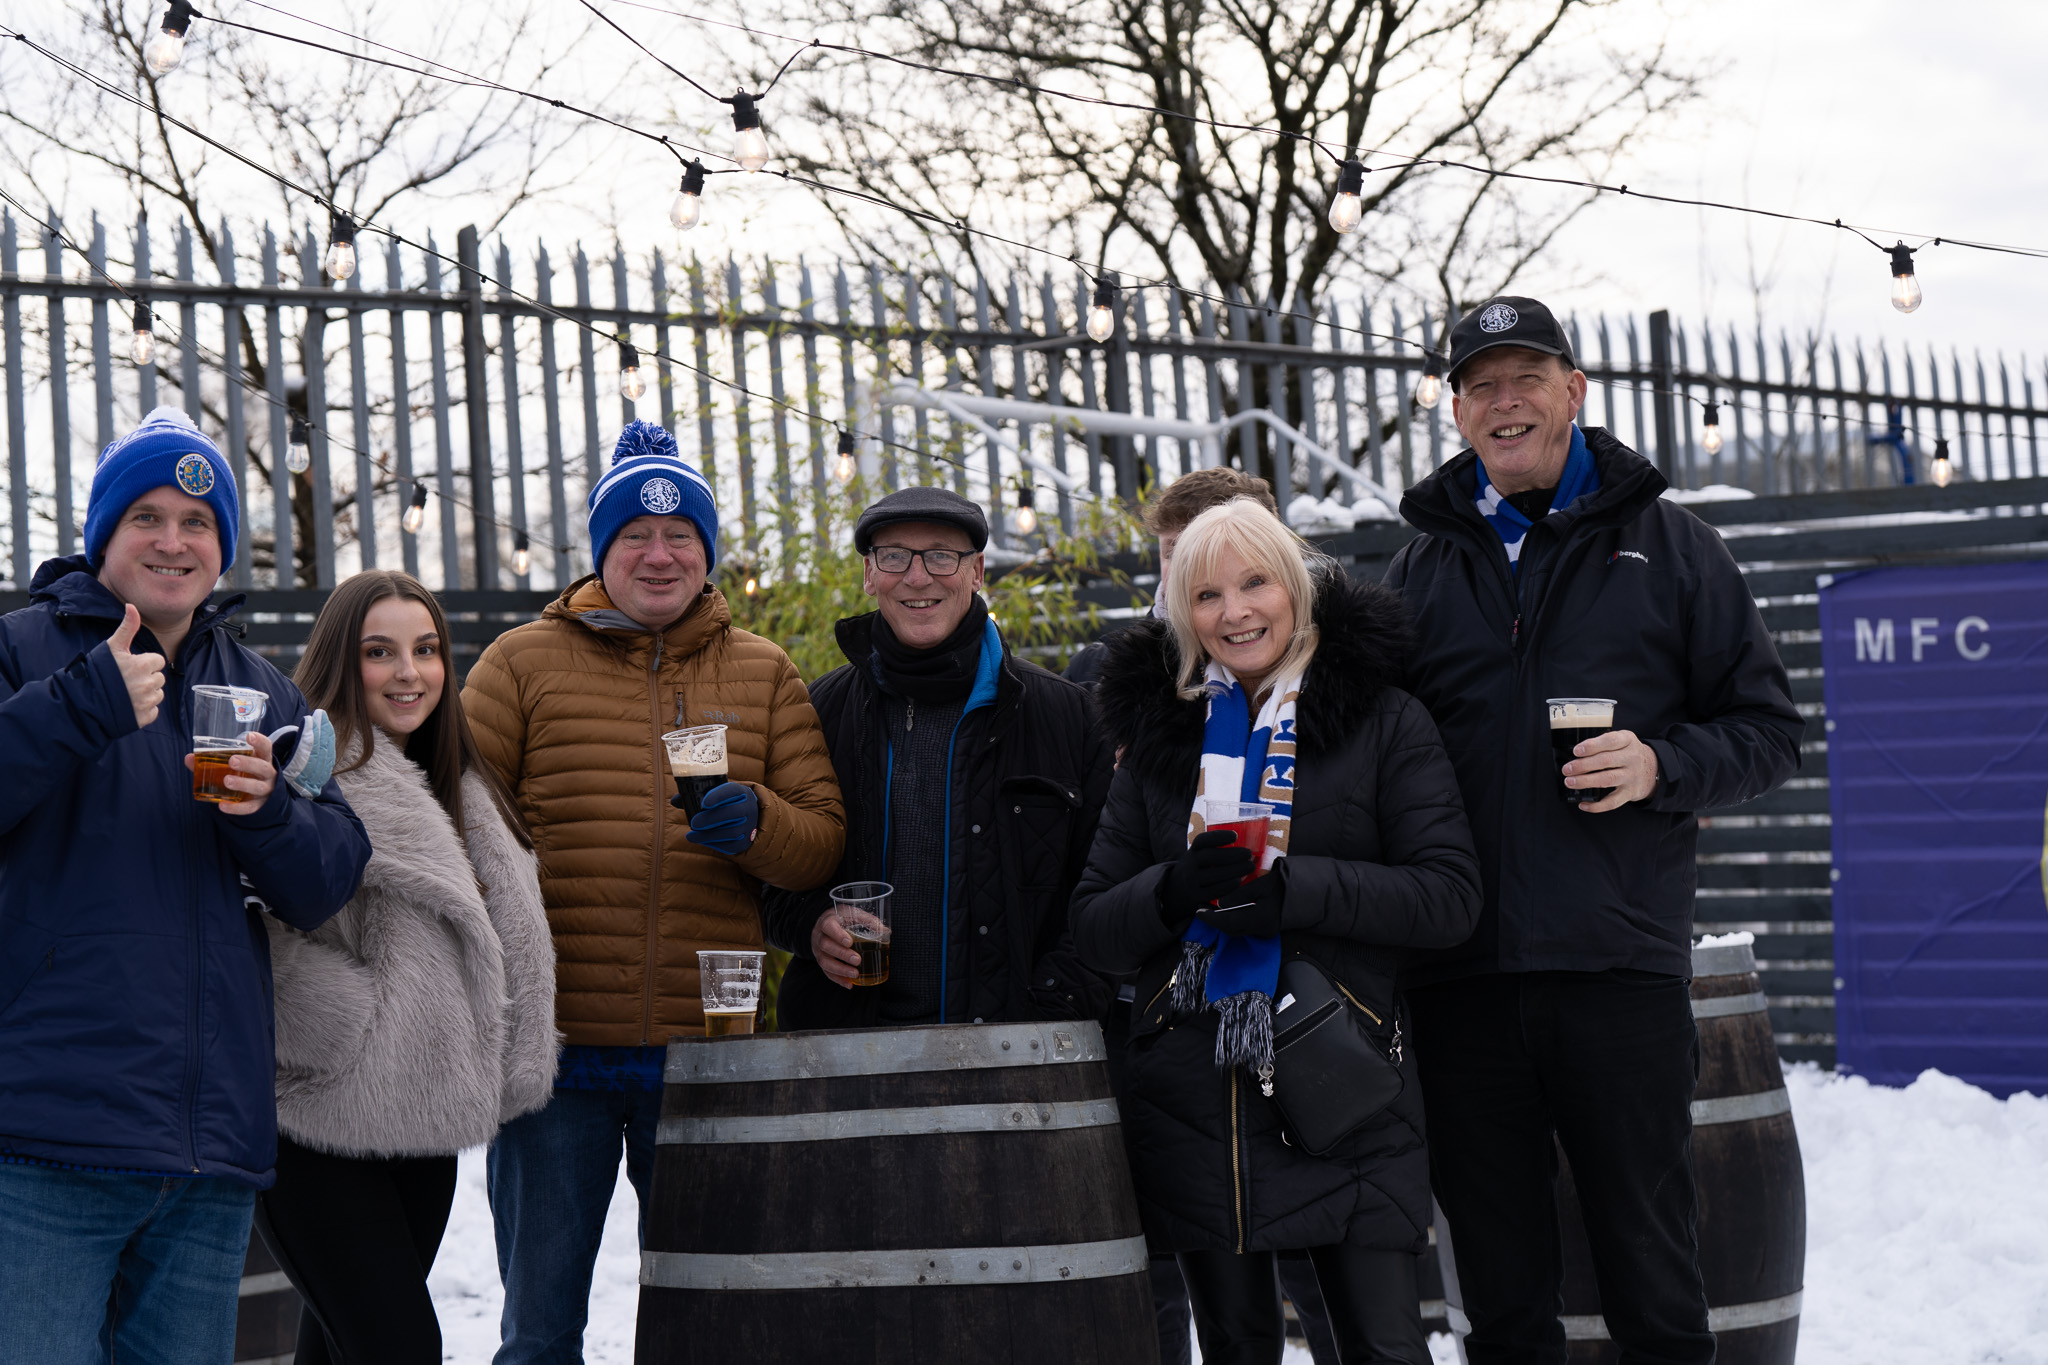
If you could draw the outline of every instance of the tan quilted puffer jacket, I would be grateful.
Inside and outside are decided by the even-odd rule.
[[[763,943],[758,904],[763,883],[799,891],[827,880],[842,856],[842,799],[815,711],[796,669],[782,648],[732,625],[725,597],[710,585],[686,617],[657,636],[616,609],[594,575],[569,586],[538,621],[510,630],[487,648],[468,676],[462,699],[482,751],[515,791],[539,855],[542,892],[557,951],[557,1020],[569,1045],[645,1046],[702,1032],[696,951],[705,948],[758,948]],[[730,779],[751,785],[762,804],[759,835],[747,852],[735,859],[686,841],[687,818],[668,803],[675,790],[660,736],[673,728],[706,723],[727,724]]]

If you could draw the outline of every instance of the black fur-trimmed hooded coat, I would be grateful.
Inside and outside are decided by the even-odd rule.
[[[1421,1102],[1411,1050],[1403,1050],[1404,1091],[1385,1111],[1323,1158],[1284,1141],[1280,1112],[1247,1071],[1220,1071],[1213,1061],[1216,1015],[1175,1016],[1165,990],[1180,953],[1180,935],[1161,921],[1157,898],[1169,867],[1185,850],[1207,705],[1176,696],[1177,652],[1165,623],[1147,620],[1108,639],[1096,699],[1107,736],[1123,752],[1075,903],[1075,942],[1084,961],[1102,972],[1137,974],[1122,1121],[1147,1234],[1155,1251],[1296,1249],[1340,1243],[1387,1250],[1421,1250],[1431,1218]],[[1334,573],[1319,579],[1314,613],[1321,634],[1296,707],[1298,742],[1289,853],[1278,866],[1284,881],[1283,953],[1311,957],[1353,996],[1381,1044],[1392,1046],[1399,1016],[1396,978],[1413,952],[1456,945],[1474,929],[1481,898],[1478,863],[1451,765],[1423,705],[1395,687],[1408,637],[1398,599],[1379,586],[1353,583]]]

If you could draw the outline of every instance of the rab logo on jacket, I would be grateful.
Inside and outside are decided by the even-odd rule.
[[[1610,565],[1625,557],[1635,559],[1647,566],[1649,562],[1647,556],[1640,552],[1633,550],[1617,550],[1611,554],[1608,562]]]

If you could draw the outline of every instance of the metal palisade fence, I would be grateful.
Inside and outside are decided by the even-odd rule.
[[[158,238],[139,220],[115,254],[97,217],[84,233],[0,216],[0,301],[5,323],[8,575],[18,590],[43,557],[74,551],[96,452],[159,401],[180,405],[229,452],[246,504],[236,587],[323,589],[362,566],[402,566],[442,589],[548,589],[589,570],[582,503],[624,421],[658,420],[718,487],[730,552],[756,554],[771,575],[777,542],[811,532],[838,491],[838,431],[856,432],[859,468],[889,486],[939,480],[988,505],[1000,549],[1031,550],[1012,519],[1020,496],[1072,529],[1077,502],[1122,495],[1219,457],[1257,468],[1294,493],[1289,515],[1306,530],[1338,530],[1392,511],[1306,455],[1324,449],[1395,496],[1460,449],[1447,409],[1414,403],[1425,348],[1440,346],[1445,321],[1354,298],[1283,306],[1163,287],[1121,290],[1115,332],[1099,345],[1079,329],[1092,297],[1087,279],[955,278],[870,266],[608,259],[483,249],[473,228],[460,230],[452,255],[363,242],[362,268],[340,286],[321,275],[319,242],[262,231],[253,265],[225,223],[207,233],[183,222]],[[1688,329],[1661,313],[1568,322],[1591,386],[1586,415],[1658,462],[1678,488],[1728,485],[1766,496],[1925,481],[1937,441],[1947,440],[1958,479],[2037,476],[2048,378],[2007,363],[1725,327]],[[1154,420],[1151,433],[1083,432],[1042,412],[977,421],[931,393],[1130,413]],[[640,351],[647,390],[637,403],[620,392],[621,336]],[[136,299],[153,310],[156,347],[144,365],[129,357]],[[282,459],[298,417],[306,417],[308,468],[295,474]],[[431,495],[416,534],[401,524],[418,487]],[[1271,409],[1286,427],[1227,424],[1253,408]],[[1708,451],[1705,402],[1719,404],[1721,449]]]

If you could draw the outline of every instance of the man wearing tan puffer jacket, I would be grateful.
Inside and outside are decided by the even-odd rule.
[[[483,652],[462,694],[481,750],[513,789],[535,844],[557,962],[556,1014],[566,1044],[551,1103],[503,1128],[489,1153],[489,1188],[505,1295],[497,1365],[579,1361],[594,1259],[623,1148],[645,1221],[660,1099],[662,1049],[670,1037],[702,1033],[697,950],[762,947],[759,901],[763,886],[806,891],[827,879],[842,858],[843,801],[816,714],[794,665],[776,644],[732,626],[725,597],[707,582],[718,540],[711,488],[659,426],[635,421],[621,435],[610,472],[591,492],[589,526],[596,574],[569,586],[536,622],[510,630]],[[730,781],[709,791],[693,820],[675,808],[663,733],[699,724],[725,724]]]

